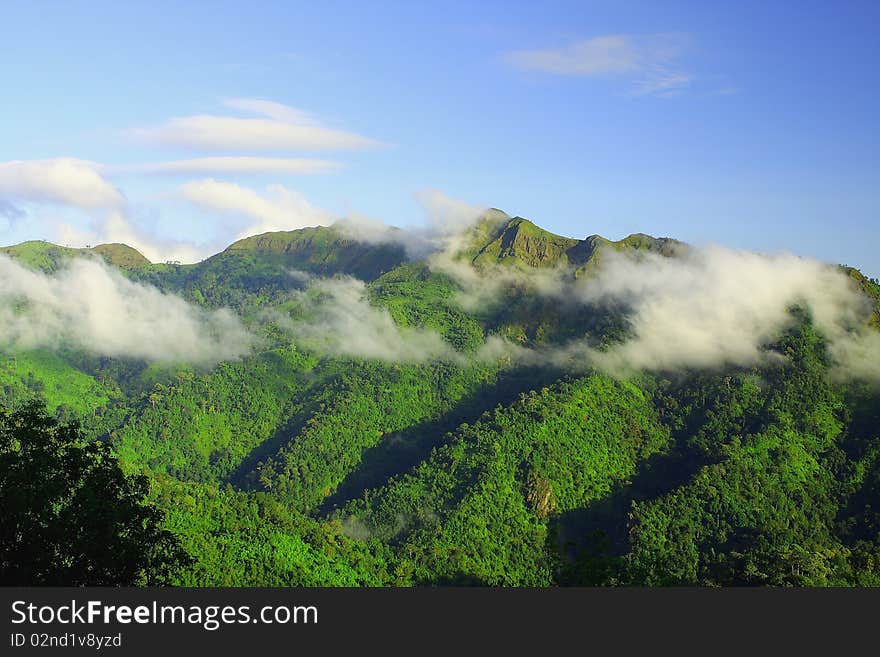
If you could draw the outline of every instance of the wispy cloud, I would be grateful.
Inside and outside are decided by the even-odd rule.
[[[241,228],[235,239],[264,232],[284,230],[292,230],[308,226],[327,225],[333,222],[334,215],[311,204],[302,194],[278,184],[268,186],[263,194],[235,183],[221,182],[211,178],[187,183],[178,188],[181,197],[201,208],[209,211],[248,219],[251,223]]]
[[[216,243],[198,244],[193,242],[162,237],[134,223],[123,210],[111,210],[103,214],[93,217],[91,228],[85,229],[67,222],[59,221],[52,222],[49,227],[52,238],[59,243],[73,245],[92,245],[106,243],[123,243],[136,249],[149,260],[153,262],[178,261],[182,263],[198,262],[215,253],[224,246]]]
[[[263,99],[239,98],[231,98],[221,101],[223,105],[231,109],[262,116],[287,123],[292,123],[302,125],[319,125],[320,123],[313,115],[305,111],[272,101]]]
[[[9,223],[13,223],[25,216],[25,212],[7,200],[0,199],[0,216],[7,220]]]
[[[419,258],[438,251],[453,250],[453,244],[461,240],[467,229],[477,223],[488,211],[488,207],[472,204],[463,200],[450,197],[439,190],[428,187],[415,193],[414,198],[424,211],[426,222],[420,226],[416,225],[403,230],[379,220],[352,213],[334,225],[355,239],[373,243],[396,242],[403,245],[410,257]]]
[[[742,93],[743,89],[740,87],[733,85],[726,85],[728,86],[723,86],[712,92],[714,95],[723,96],[731,96],[736,95]]]
[[[395,362],[424,362],[437,359],[448,360],[460,360],[460,356],[436,331],[426,328],[399,326],[393,319],[387,309],[371,305],[368,299],[366,283],[350,277],[337,277],[330,279],[315,279],[310,282],[307,291],[297,294],[305,309],[301,316],[293,317],[271,312],[265,318],[290,331],[310,347],[320,352]],[[304,280],[300,272],[291,272],[298,280]]]
[[[635,82],[635,87],[632,93],[635,95],[653,95],[661,97],[669,97],[680,94],[692,82],[692,78],[689,74],[677,71],[660,68],[647,73],[645,77]]]
[[[176,175],[180,174],[193,175],[233,174],[313,174],[333,172],[341,168],[342,164],[334,161],[315,159],[242,156],[221,156],[121,165],[104,165],[101,170],[108,174],[161,174]]]
[[[634,87],[633,94],[668,96],[680,91],[691,83],[692,75],[682,70],[679,61],[686,47],[687,38],[676,34],[662,34],[642,36],[617,34],[598,36],[555,48],[513,51],[504,55],[507,63],[519,69],[563,76],[608,77],[625,77]]]
[[[489,209],[485,206],[476,205],[460,199],[450,197],[441,191],[433,188],[427,188],[416,192],[415,199],[424,210],[428,220],[430,233],[441,237],[456,236],[462,233],[476,223],[481,216]]]
[[[223,103],[229,108],[257,115],[257,118],[210,115],[197,115],[173,118],[160,125],[133,129],[130,133],[136,138],[153,144],[207,151],[253,152],[282,151],[355,150],[382,146],[379,141],[350,132],[325,126],[309,115],[295,108],[269,101],[254,99],[231,99]]]

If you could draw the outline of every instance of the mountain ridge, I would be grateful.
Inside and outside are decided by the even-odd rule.
[[[462,250],[462,254],[478,267],[493,264],[524,266],[532,268],[553,268],[561,266],[573,266],[577,275],[589,270],[594,260],[598,260],[602,251],[609,249],[617,251],[639,251],[652,252],[671,257],[685,248],[685,243],[666,237],[657,238],[644,233],[634,233],[616,241],[595,234],[582,239],[559,235],[542,228],[526,218],[516,216],[504,222],[489,241],[480,246],[479,241],[488,231],[483,230],[471,231],[473,236],[469,245]]]
[[[66,260],[74,257],[98,255],[108,264],[123,269],[131,269],[152,264],[140,251],[128,245],[121,243],[106,243],[80,248],[61,246],[50,242],[39,240],[31,240],[0,248],[0,252],[10,256],[33,268],[49,272],[54,271]]]
[[[511,217],[502,211],[493,208],[485,213],[478,222],[466,231],[465,245],[458,254],[469,257],[474,265],[481,266],[494,262],[506,265],[516,264],[537,268],[554,267],[564,263],[583,268],[595,253],[605,248],[657,251],[667,256],[681,242],[666,237],[658,238],[642,233],[636,233],[615,241],[595,234],[582,239],[555,234],[520,216]],[[349,273],[353,270],[363,270],[369,273],[361,278],[371,279],[410,259],[405,252],[405,232],[400,229],[400,239],[364,240],[333,225],[305,227],[288,231],[270,231],[238,239],[219,252],[186,266],[201,265],[224,255],[258,254],[284,257],[314,273]],[[54,270],[64,258],[95,253],[102,256],[107,263],[126,269],[169,263],[151,262],[135,248],[121,243],[111,243],[82,248],[61,246],[47,241],[29,240],[18,244],[0,247],[0,251],[38,268]]]

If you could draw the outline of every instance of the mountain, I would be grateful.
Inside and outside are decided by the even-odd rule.
[[[581,240],[557,235],[540,228],[530,221],[521,217],[510,218],[499,211],[493,211],[486,216],[469,232],[467,245],[461,251],[460,255],[479,268],[498,264],[518,268],[552,269],[562,267],[573,267],[576,276],[595,270],[601,261],[603,253],[609,250],[620,252],[651,252],[666,256],[672,256],[686,248],[682,242],[668,238],[657,238],[641,233],[631,235],[618,241],[612,241],[595,234]]]
[[[215,271],[243,263],[251,265],[258,261],[322,276],[345,273],[370,282],[410,260],[401,241],[364,242],[333,226],[321,226],[259,234],[235,241],[222,252],[194,265],[174,265],[176,271]],[[560,236],[540,228],[530,221],[520,217],[510,217],[501,211],[492,209],[468,232],[465,246],[458,254],[479,267],[493,264],[529,268],[551,268],[570,265],[581,271],[601,259],[601,253],[607,249],[633,252],[646,251],[671,256],[684,247],[683,243],[667,238],[656,238],[639,233],[615,242],[594,234],[582,240]],[[0,247],[1,251],[34,268],[50,272],[56,270],[64,260],[83,255],[98,254],[109,264],[124,269],[150,268],[151,263],[135,249],[123,244],[103,244],[92,247],[76,249],[41,241],[31,241],[8,247]],[[155,265],[157,271],[163,271],[162,265]]]
[[[254,348],[241,357],[212,365],[115,357],[75,344],[0,351],[0,407],[15,408],[36,397],[62,421],[76,420],[89,438],[107,442],[126,471],[148,477],[150,501],[191,559],[171,574],[172,583],[191,586],[572,585],[880,585],[880,390],[872,380],[844,378],[834,369],[832,339],[805,309],[793,306],[765,345],[775,356],[764,360],[627,372],[605,372],[584,359],[585,350],[605,355],[633,338],[627,305],[575,300],[572,286],[601,274],[605,253],[652,253],[674,258],[690,247],[673,239],[634,234],[615,242],[595,235],[580,239],[556,235],[523,218],[492,210],[450,247],[448,262],[409,255],[405,234],[385,243],[360,240],[334,226],[254,235],[197,264],[150,263],[124,244],[74,250],[34,241],[1,250],[29,267],[52,273],[70,258],[99,255],[129,278],[181,297],[197,308],[188,319],[230,308],[254,336]],[[880,328],[880,286],[853,268],[841,269],[874,311],[872,322]],[[3,318],[27,311],[13,298]],[[547,279],[564,286],[546,293]],[[734,322],[735,308],[720,314]]]
[[[359,241],[331,226],[261,234],[237,241],[223,251],[195,264],[157,263],[133,267],[127,273],[132,279],[153,285],[164,291],[179,294],[189,301],[209,307],[231,306],[243,315],[253,311],[256,304],[280,300],[292,287],[302,287],[305,275],[326,276],[346,274],[369,282],[407,261],[406,249],[399,243],[370,243]]]
[[[0,247],[0,253],[4,253],[20,261],[28,266],[41,271],[50,272],[57,270],[63,263],[75,257],[98,255],[108,264],[123,269],[132,269],[150,264],[150,261],[137,250],[124,244],[115,243],[98,245],[86,248],[72,248],[59,246],[45,241],[29,241],[14,246]]]
[[[841,269],[854,281],[860,291],[869,299],[874,303],[874,310],[871,317],[871,322],[874,327],[880,328],[880,285],[876,279],[872,280],[867,277],[858,270],[852,267],[845,266]]]
[[[268,257],[280,256],[289,267],[320,275],[331,275],[337,273],[349,274],[365,280],[372,280],[407,260],[403,245],[388,243],[372,244],[358,241],[332,226],[306,228],[290,231],[267,233],[246,238],[233,243],[221,255],[229,256],[247,254],[257,254]]]

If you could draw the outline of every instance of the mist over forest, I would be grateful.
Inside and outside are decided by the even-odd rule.
[[[42,404],[49,422],[78,422],[79,440],[98,441],[127,477],[138,477],[156,514],[156,540],[169,547],[138,563],[139,581],[192,585],[595,585],[869,584],[878,582],[877,518],[870,501],[880,480],[875,436],[880,382],[880,286],[854,269],[785,253],[756,253],[635,234],[616,242],[598,236],[576,239],[549,233],[526,219],[433,197],[444,208],[423,228],[408,231],[354,217],[324,226],[249,236],[195,264],[153,263],[125,244],[76,250],[39,241],[6,247],[0,257],[1,400],[13,429],[33,403]]]

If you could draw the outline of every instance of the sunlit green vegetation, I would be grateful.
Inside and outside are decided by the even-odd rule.
[[[78,448],[91,442],[138,482],[161,527],[188,556],[177,560],[167,579],[177,585],[367,586],[441,584],[514,585],[880,585],[880,391],[874,383],[842,381],[829,375],[827,344],[807,314],[794,309],[791,327],[773,347],[785,360],[759,367],[613,378],[596,371],[564,372],[550,365],[482,356],[480,349],[491,335],[537,348],[579,338],[600,346],[626,337],[627,325],[612,309],[570,306],[517,284],[499,288],[497,299],[470,307],[459,304],[462,287],[424,262],[408,262],[402,246],[361,244],[327,228],[251,237],[199,265],[146,264],[124,248],[94,249],[129,276],[205,307],[231,306],[262,338],[253,355],[211,367],[105,358],[68,347],[55,351],[6,351],[0,354],[0,402],[10,413],[40,399],[55,418],[81,423],[72,437]],[[436,330],[458,358],[417,363],[365,360],[318,352],[263,319],[267,309],[294,318],[305,312],[299,300],[307,278],[296,271],[316,276],[353,275],[366,281],[368,302],[387,311],[397,325]],[[482,268],[499,264],[516,269],[570,267],[571,275],[590,275],[604,250],[648,250],[672,257],[679,244],[638,234],[615,243],[596,237],[580,241],[555,236],[522,219],[509,221],[499,213],[473,230],[466,256]],[[32,268],[53,272],[78,253],[38,241],[5,250]],[[845,269],[855,285],[878,304],[880,286],[855,270]]]

